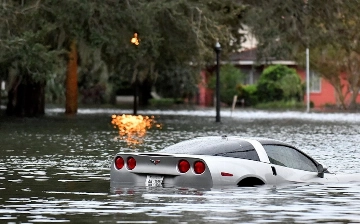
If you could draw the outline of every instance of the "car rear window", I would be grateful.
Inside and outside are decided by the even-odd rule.
[[[247,148],[249,149],[243,148],[239,148],[232,152],[221,153],[214,155],[216,156],[220,156],[229,157],[245,159],[257,161],[260,161],[259,157],[257,153],[254,148]]]
[[[259,161],[259,158],[257,153],[253,146],[249,142],[245,141],[236,139],[230,139],[218,137],[201,137],[181,142],[165,148],[158,152],[165,153],[183,154],[200,155],[205,155],[220,156],[238,158]]]

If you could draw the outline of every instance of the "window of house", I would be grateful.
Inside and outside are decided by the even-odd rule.
[[[310,71],[310,92],[321,92],[321,78],[318,74],[313,71]]]
[[[288,147],[289,146],[277,145],[263,145],[271,163],[277,165],[283,166],[296,169],[314,172],[317,172],[317,168],[315,163],[308,157],[299,151],[294,148]]]
[[[350,89],[350,93],[353,94],[353,90]],[[360,95],[360,90],[359,88],[358,95]]]

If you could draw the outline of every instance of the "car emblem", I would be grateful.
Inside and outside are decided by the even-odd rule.
[[[150,159],[151,162],[155,165],[159,164],[160,162],[160,160],[156,160]]]

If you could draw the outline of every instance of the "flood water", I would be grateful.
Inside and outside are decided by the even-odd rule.
[[[154,115],[156,120],[163,127],[149,129],[142,145],[128,146],[126,142],[118,138],[118,131],[110,123],[112,114],[132,113],[131,111],[111,110],[79,110],[79,115],[70,117],[63,114],[62,109],[50,109],[43,118],[12,118],[0,117],[0,223],[49,223],[53,222],[92,223],[360,223],[360,183],[306,184],[296,184],[276,186],[264,186],[253,188],[229,188],[204,191],[194,189],[154,188],[135,188],[121,189],[112,194],[110,190],[109,175],[111,159],[118,151],[154,151],[177,142],[198,136],[219,135],[232,135],[266,137],[282,140],[294,145],[312,156],[331,171],[338,173],[360,173],[360,114],[331,114],[292,112],[237,111],[232,114],[228,111],[222,112],[221,123],[215,123],[215,114],[214,110],[192,111],[138,111],[145,115]]]

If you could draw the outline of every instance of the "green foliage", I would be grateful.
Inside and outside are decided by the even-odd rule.
[[[294,99],[299,101],[303,95],[303,88],[301,80],[299,76],[296,72],[296,71],[292,69],[294,73],[286,73],[280,80],[280,86],[283,92],[283,99],[287,100],[291,100]]]
[[[312,101],[310,101],[310,108],[314,108],[314,102]]]
[[[53,72],[58,66],[59,56],[64,52],[60,49],[53,49],[46,40],[46,35],[53,27],[50,25],[46,24],[45,25],[41,19],[34,24],[30,25],[27,23],[23,23],[25,20],[30,23],[35,20],[31,17],[37,15],[31,9],[29,13],[18,13],[16,17],[7,18],[9,23],[8,26],[1,24],[0,27],[0,39],[1,37],[0,46],[0,66],[2,70],[11,67],[17,70],[17,75],[22,77],[22,82],[45,83],[50,78],[49,74]],[[0,14],[6,14],[17,8],[14,5],[15,9],[11,7],[0,9],[1,13]]]
[[[115,85],[114,89],[128,87],[136,80],[143,82],[149,80],[156,84],[156,88],[165,93],[169,92],[171,97],[195,94],[200,68],[205,66],[207,62],[213,61],[214,56],[213,47],[217,39],[222,45],[224,57],[230,51],[239,47],[242,36],[238,31],[239,20],[244,9],[242,5],[230,0],[225,0],[220,2],[204,0],[180,0],[176,1],[160,0],[153,1],[145,0],[125,0],[121,1],[105,0],[64,0],[58,1],[50,0],[4,1],[0,7],[0,70],[5,71],[15,63],[19,72],[19,77],[26,74],[31,81],[63,80],[65,72],[59,72],[58,65],[63,65],[67,58],[63,51],[68,51],[69,43],[74,39],[78,42],[79,58],[79,81],[83,80],[82,75],[92,76],[91,80],[98,81],[98,83],[84,83],[84,85],[95,85],[100,84],[106,86],[108,93],[110,86],[103,83],[110,82]],[[139,33],[140,45],[134,46],[129,42],[135,32]],[[51,82],[52,93],[59,92],[59,88]],[[103,66],[103,72],[99,72],[99,66]],[[100,52],[99,56],[93,52]]]
[[[271,1],[265,0],[258,0],[256,1],[245,1],[247,5],[247,9],[244,17],[245,23],[249,26],[259,42],[258,49],[263,58],[268,59],[272,57],[281,58],[289,58],[303,51],[308,47],[311,48],[321,46],[328,44],[340,43],[354,44],[354,40],[349,41],[349,39],[354,38],[354,31],[359,29],[359,15],[356,10],[359,6],[359,2],[355,1],[332,1],[325,4],[320,1],[289,1],[275,0]]]
[[[257,89],[257,85],[244,85],[241,84],[237,85],[238,96],[238,100],[242,100],[243,99],[246,106],[255,106],[258,102]]]
[[[233,49],[238,47],[242,36],[237,33],[239,17],[243,10],[243,6],[228,0],[222,1],[218,3],[205,0],[181,0],[177,1],[159,0],[154,1],[142,0],[128,0],[122,1],[122,25],[123,31],[111,32],[123,35],[117,38],[121,44],[113,45],[106,44],[103,48],[103,58],[109,63],[113,64],[115,70],[113,79],[122,79],[121,83],[127,82],[132,83],[136,79],[141,81],[150,79],[156,82],[156,89],[160,91],[171,89],[170,94],[180,96],[188,92],[193,93],[197,84],[199,71],[206,63],[214,60],[213,47],[217,38],[222,43],[224,55]],[[140,42],[139,46],[131,46],[129,41],[135,31],[139,34]],[[229,45],[229,38],[233,37],[233,45]],[[175,77],[174,81],[170,83],[171,77]]]
[[[255,105],[255,108],[260,109],[269,109],[273,110],[276,109],[304,109],[305,107],[305,106],[303,102],[299,102],[295,100],[290,100],[288,101],[281,101],[265,102]]]
[[[224,102],[228,104],[231,104],[233,100],[233,97],[238,94],[237,86],[242,83],[244,82],[245,76],[240,70],[240,69],[235,67],[235,66],[230,64],[226,64],[226,65],[221,66],[220,71],[220,96],[221,102]],[[209,81],[209,88],[215,90],[216,86],[216,75],[214,74]]]
[[[261,75],[259,80],[257,84],[257,90],[258,98],[260,102],[268,102],[284,100],[300,100],[303,94],[301,80],[295,70],[283,65],[273,65],[266,68]]]
[[[169,65],[165,67],[159,71],[159,75],[154,85],[156,89],[157,93],[166,98],[186,97],[191,96],[195,96],[197,89],[197,85],[199,81],[199,73],[198,69],[193,67],[189,67],[185,65],[177,65],[173,64],[173,66]]]
[[[55,73],[51,74],[50,73],[49,81],[48,79],[45,88],[45,99],[46,103],[52,103],[60,105],[61,104],[64,102],[65,102],[65,91],[66,93],[64,82],[65,84],[65,77],[61,76],[59,76]]]
[[[349,89],[354,93],[358,92],[360,88],[359,76],[360,52],[360,32],[360,15],[357,10],[360,6],[360,1],[327,1],[325,5],[322,1],[307,0],[307,1],[260,0],[254,1],[246,0],[241,2],[247,5],[244,23],[249,26],[249,30],[254,34],[258,42],[257,49],[258,55],[258,59],[296,59],[299,65],[305,66],[305,50],[307,47],[310,51],[310,68],[318,73],[321,77],[326,79],[334,88],[338,105],[344,109],[354,107],[356,107],[356,100],[357,94],[351,94],[350,99],[346,101],[348,92],[342,89]],[[346,78],[349,84],[344,87],[338,75],[343,72],[346,73]]]

